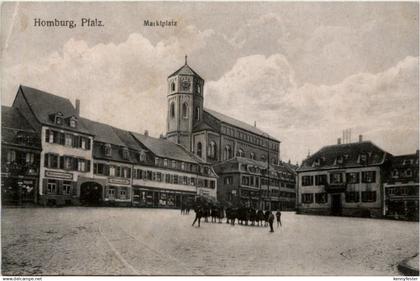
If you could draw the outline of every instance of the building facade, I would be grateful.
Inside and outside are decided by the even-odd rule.
[[[37,195],[39,184],[39,177],[40,159],[41,145],[39,137],[33,128],[21,114],[15,108],[2,106],[2,124],[1,137],[2,141],[1,151],[2,159],[1,174],[2,178],[1,182],[2,200],[2,205],[19,205],[27,203],[36,203],[38,199]]]
[[[80,102],[76,101],[76,107],[67,99],[24,86],[20,86],[12,108],[26,120],[29,133],[33,134],[39,143],[38,147],[31,147],[25,144],[25,149],[38,149],[38,155],[30,159],[38,169],[35,177],[40,184],[35,197],[38,203],[45,205],[57,205],[84,204],[175,208],[180,206],[183,201],[192,201],[197,194],[215,198],[217,189],[217,177],[210,164],[197,157],[181,146],[163,139],[158,139],[120,129],[101,123],[80,117]],[[8,158],[2,161],[4,176],[15,159],[14,154],[6,151],[10,141],[5,139],[1,144]],[[10,129],[3,123],[2,130]]]
[[[418,221],[419,217],[419,149],[417,152],[412,154],[396,156],[392,158],[390,168],[387,175],[387,180],[384,186],[384,216],[397,219],[416,220]]]
[[[297,170],[298,178],[297,211],[300,213],[306,213],[336,215],[347,215],[377,217],[381,217],[384,204],[384,197],[383,186],[385,181],[388,168],[392,156],[369,141],[361,141],[356,143],[340,144],[327,146],[307,158]]]
[[[214,165],[215,172],[219,175],[218,182],[218,200],[229,205],[244,206],[252,207],[256,209],[279,209],[287,211],[295,209],[296,191],[295,172],[282,162],[277,165],[268,164],[264,162],[242,157],[235,157],[228,160],[220,162]]]

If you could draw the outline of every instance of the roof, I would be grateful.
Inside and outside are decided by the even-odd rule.
[[[384,163],[387,155],[391,156],[391,155],[371,142],[372,141],[362,141],[364,142],[359,142],[344,144],[340,144],[325,146],[315,153],[303,161],[301,167],[298,168],[298,172],[314,170],[332,169],[343,168],[358,167],[380,165]],[[362,163],[359,162],[359,158],[361,154],[366,154],[367,158],[366,162]],[[343,163],[337,163],[337,158],[343,157]],[[320,164],[315,164],[318,160]]]
[[[203,161],[191,153],[186,150],[181,146],[168,140],[155,138],[150,136],[146,136],[135,132],[131,132],[133,136],[149,150],[158,157],[178,160],[186,162],[198,163],[203,163]]]
[[[275,138],[271,136],[267,133],[254,126],[251,125],[244,122],[228,116],[215,111],[207,108],[203,110],[215,118],[222,122],[239,128],[253,133],[264,137],[268,137],[270,139],[279,142],[281,142]]]
[[[87,129],[93,134],[94,134],[94,140],[100,142],[112,144],[119,146],[125,146],[124,142],[123,142],[115,132],[113,127],[109,125],[94,121],[84,118],[80,118],[83,122]]]
[[[419,153],[414,153],[412,154],[400,155],[392,157],[391,162],[391,167],[394,168],[401,168],[414,167],[418,168]]]
[[[198,77],[203,80],[205,79],[201,78],[199,74],[198,74],[186,63],[180,68],[176,71],[170,75],[169,74],[168,78],[177,75],[193,75]]]
[[[35,148],[41,148],[40,138],[32,127],[19,111],[17,109],[12,107],[2,106],[1,109],[1,135],[2,143],[5,143],[15,145],[29,146]],[[24,132],[26,136],[31,136],[31,142],[19,143],[17,140],[17,135],[22,132]]]
[[[133,136],[129,131],[127,131],[117,128],[113,127],[113,130],[114,132],[124,144],[126,146],[131,149],[138,151],[140,151],[145,150]]]
[[[60,112],[62,113],[64,118],[67,118],[73,116],[78,117],[78,113],[72,104],[69,99],[65,98],[55,95],[36,89],[21,85],[20,90],[29,106],[36,118],[41,124],[54,126],[67,129],[72,131],[76,131],[84,133],[89,134],[89,131],[84,126],[83,122],[78,122],[77,128],[71,128],[68,124],[58,125],[54,123],[50,117],[52,113],[53,114]]]

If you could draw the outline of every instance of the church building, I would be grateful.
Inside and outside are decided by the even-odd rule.
[[[256,127],[204,107],[204,97],[203,93],[204,83],[204,79],[189,66],[186,58],[183,66],[168,77],[168,91],[167,98],[168,102],[167,121],[167,139],[183,146],[206,162],[215,163],[230,159],[236,156],[248,158],[254,160],[276,164],[279,162],[280,149],[280,141]]]

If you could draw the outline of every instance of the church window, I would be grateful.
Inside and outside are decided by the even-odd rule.
[[[232,158],[232,150],[230,146],[228,145],[226,145],[224,149],[223,160],[227,160],[231,158]]]
[[[175,91],[175,82],[172,82],[171,85],[171,90],[172,92]]]
[[[208,156],[211,158],[216,159],[217,152],[216,143],[213,141],[212,140],[209,146]]]
[[[183,117],[184,119],[188,119],[188,105],[185,101],[185,103],[183,103],[182,107],[182,111]]]
[[[197,145],[197,155],[200,157],[202,157],[202,146],[201,142],[198,142]]]
[[[200,119],[200,107],[196,107],[195,110],[195,118],[198,122]]]
[[[170,106],[170,114],[171,118],[174,118],[175,116],[175,105],[173,101]]]

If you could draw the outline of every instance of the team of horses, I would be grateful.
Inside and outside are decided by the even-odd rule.
[[[241,206],[239,207],[228,207],[226,208],[220,205],[204,204],[196,204],[192,207],[195,212],[198,219],[204,218],[204,222],[209,222],[209,218],[211,218],[211,222],[214,223],[219,222],[220,224],[225,217],[227,224],[235,225],[236,220],[239,225],[264,226],[268,226],[268,218],[271,212],[267,210],[264,212],[263,210],[250,207]],[[187,205],[183,205],[181,208],[181,214],[189,214],[191,206]]]

